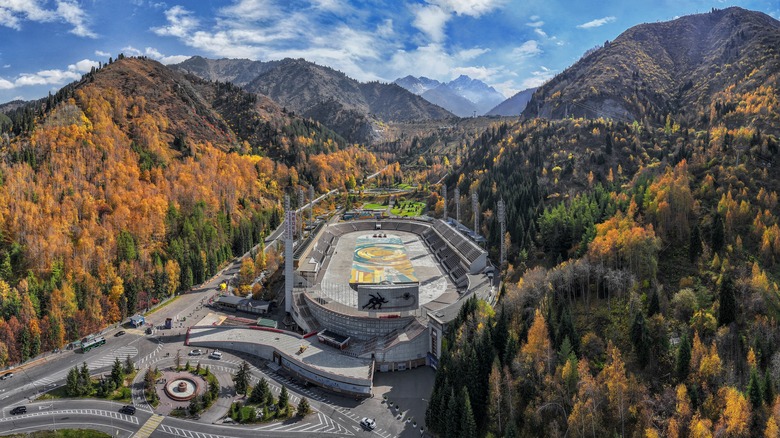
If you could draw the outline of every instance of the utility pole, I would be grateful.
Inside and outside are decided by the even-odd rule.
[[[459,187],[456,186],[455,190],[454,191],[454,195],[456,211],[456,220],[459,224],[461,219],[460,214],[460,192]]]
[[[444,208],[443,209],[443,219],[446,223],[448,217],[447,210],[447,188],[445,184],[443,182],[442,187],[442,195]]]
[[[474,229],[473,231],[477,234],[479,234],[479,220],[480,212],[479,207],[478,196],[476,192],[472,192],[472,210],[474,217]]]

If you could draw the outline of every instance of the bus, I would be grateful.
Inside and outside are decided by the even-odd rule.
[[[85,353],[92,349],[100,346],[105,344],[106,342],[104,337],[100,336],[100,337],[89,338],[85,338],[82,342],[81,348],[83,353]]]

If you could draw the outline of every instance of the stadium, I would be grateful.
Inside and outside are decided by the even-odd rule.
[[[335,223],[321,222],[293,250],[294,212],[287,216],[286,258],[295,262],[285,266],[285,307],[291,319],[290,330],[209,326],[193,327],[188,333],[187,344],[241,351],[265,358],[274,367],[280,368],[299,379],[339,393],[357,397],[370,397],[375,372],[401,371],[422,366],[437,368],[443,333],[468,298],[475,295],[492,303],[495,299],[494,270],[488,259],[487,251],[476,243],[478,236],[456,221],[425,218],[412,219],[374,218]]]

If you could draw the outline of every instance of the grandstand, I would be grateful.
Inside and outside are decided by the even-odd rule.
[[[456,223],[451,224],[437,219],[371,219],[319,226],[295,251],[295,277],[291,316],[304,333],[328,331],[328,338],[350,339],[342,347],[341,354],[361,359],[374,359],[378,371],[400,370],[425,365],[437,366],[441,344],[443,325],[454,318],[465,299],[474,294],[487,299],[494,298],[494,285],[488,273],[492,271],[486,252]]]

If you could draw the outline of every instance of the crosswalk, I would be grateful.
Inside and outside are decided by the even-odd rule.
[[[105,367],[112,366],[117,358],[122,362],[129,356],[131,359],[138,355],[138,349],[133,346],[124,346],[113,350],[97,359],[88,362],[88,366],[91,371]]]
[[[151,435],[165,418],[163,415],[153,414],[135,434],[132,438],[149,438]]]
[[[0,422],[10,421],[15,419],[19,419],[44,416],[69,414],[70,415],[80,415],[101,416],[115,419],[120,421],[124,421],[129,423],[139,425],[138,417],[125,415],[117,412],[97,409],[67,409],[65,410],[39,411],[10,417],[0,418]]]
[[[166,433],[171,435],[189,438],[231,438],[231,437],[194,431],[184,429],[170,426],[166,425],[161,425],[159,429]]]
[[[113,365],[116,358],[123,362],[129,356],[132,358],[138,355],[138,348],[131,346],[124,346],[111,351],[95,360],[91,360],[86,363],[90,371]],[[65,379],[70,369],[65,369],[37,380],[33,383],[37,386],[47,386],[60,383]]]
[[[355,435],[343,426],[322,413],[317,412],[311,420],[303,422],[283,423],[275,423],[254,428],[254,430],[260,431],[285,432],[289,433],[292,432],[326,434]]]

